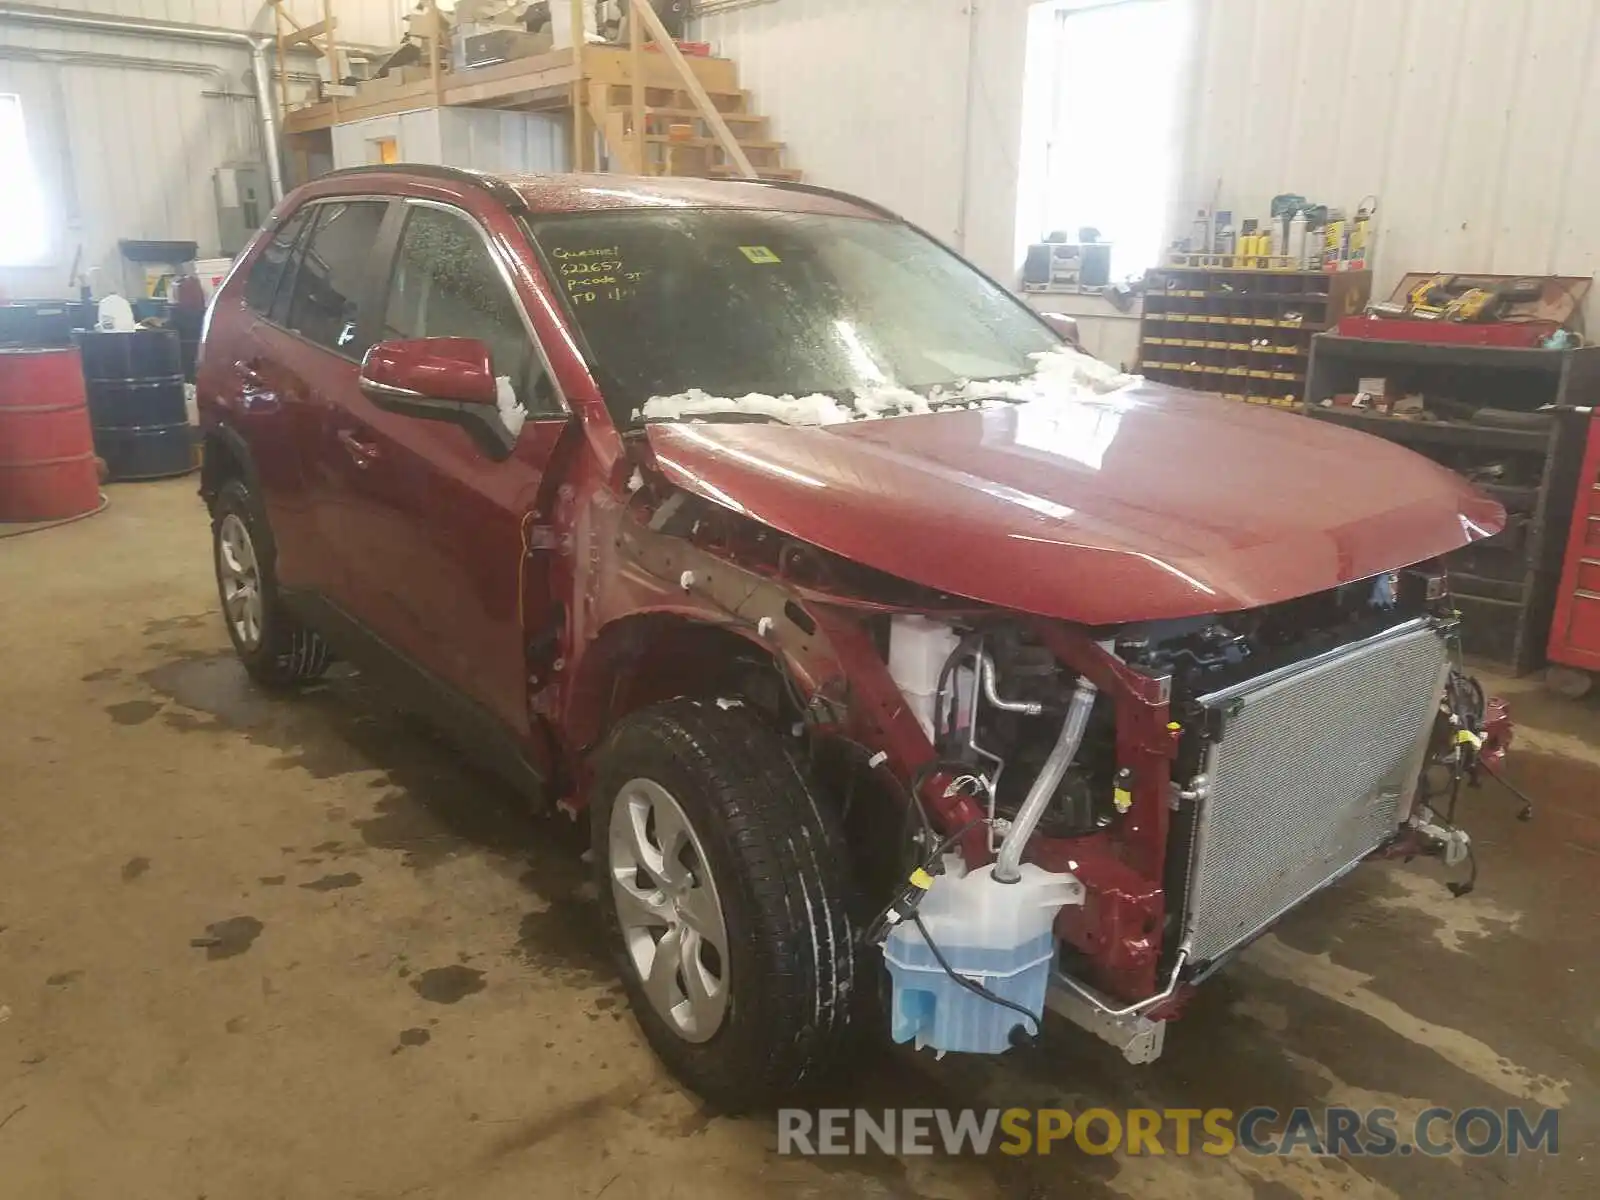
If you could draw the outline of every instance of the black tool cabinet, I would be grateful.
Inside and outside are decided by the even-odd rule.
[[[1590,409],[1600,397],[1600,347],[1554,350],[1370,340],[1329,333],[1313,337],[1303,410],[1309,417],[1354,428],[1397,442],[1468,477],[1503,504],[1509,517],[1504,532],[1447,556],[1452,591],[1463,618],[1464,651],[1522,673],[1541,667],[1559,582]],[[1323,399],[1356,392],[1360,379],[1376,376],[1390,380],[1390,393],[1421,393],[1448,417],[1430,420],[1386,416],[1362,409],[1322,406]],[[1517,428],[1472,419],[1475,407],[1530,414]],[[1553,406],[1546,419],[1533,414],[1545,406]]]

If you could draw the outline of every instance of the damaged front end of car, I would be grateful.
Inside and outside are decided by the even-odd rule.
[[[646,489],[620,517],[614,544],[620,570],[601,573],[631,589],[625,605],[653,607],[730,631],[778,669],[732,684],[790,730],[826,792],[845,810],[866,902],[856,920],[865,944],[882,950],[892,1037],[940,1052],[997,1053],[1036,1035],[1047,1007],[1116,1046],[1132,1063],[1153,1061],[1194,987],[1293,908],[1370,857],[1436,855],[1454,866],[1471,849],[1449,799],[1475,758],[1504,754],[1510,718],[1459,670],[1455,621],[1442,570],[1432,562],[1245,611],[1103,627],[1017,613],[900,580],[777,532],[750,514],[677,491]],[[882,800],[880,820],[861,822],[869,793]],[[599,595],[599,609],[626,607]]]
[[[942,1050],[1001,1050],[1018,1025],[1012,1014],[953,977],[982,978],[999,999],[1046,1005],[1117,1045],[1131,1061],[1151,1061],[1161,1050],[1165,1021],[1178,1013],[1192,988],[1300,903],[1372,856],[1433,854],[1453,866],[1471,853],[1468,835],[1456,824],[1454,799],[1477,754],[1503,754],[1510,717],[1456,666],[1455,622],[1440,570],[1425,567],[1383,575],[1251,612],[1086,631],[1055,623],[1000,619],[938,625],[921,616],[892,618],[888,665],[950,780],[931,802],[934,821],[959,828],[981,816],[982,838],[959,837],[960,855],[924,860],[917,885],[888,910],[884,952],[895,983],[895,1036]],[[1040,903],[1018,881],[1059,904],[1048,961],[1025,918]],[[939,903],[946,877],[960,880],[961,908]],[[940,660],[930,696],[926,663]],[[933,905],[938,919],[929,923],[918,904]]]

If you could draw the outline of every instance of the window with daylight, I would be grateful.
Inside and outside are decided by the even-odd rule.
[[[0,266],[18,266],[36,264],[46,257],[50,248],[50,230],[39,179],[29,150],[20,96],[9,93],[0,93],[0,178],[6,181],[0,189]]]
[[[1080,229],[1091,228],[1112,245],[1110,279],[1117,281],[1138,276],[1159,262],[1179,151],[1179,91],[1190,32],[1190,0],[1060,0],[1035,8],[1030,21],[1024,119],[1024,160],[1019,190],[1018,249],[1058,231],[1077,242]]]

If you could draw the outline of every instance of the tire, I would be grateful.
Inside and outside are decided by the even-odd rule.
[[[845,1053],[856,982],[857,958],[844,847],[833,814],[818,803],[781,738],[746,706],[679,698],[632,714],[617,724],[601,748],[590,808],[593,852],[607,932],[636,1018],[655,1052],[682,1082],[727,1112],[769,1106],[826,1079]],[[643,960],[659,961],[676,929],[679,967],[669,983],[667,1006],[657,1005]],[[706,892],[720,914],[726,955],[696,928],[707,924]],[[720,990],[722,1008],[703,982],[699,1004],[690,999],[689,973],[699,968]],[[672,839],[661,795],[685,818],[688,834]],[[629,894],[656,897],[644,921],[661,929],[640,927],[640,906],[623,898]],[[633,865],[639,849],[662,860],[660,871]],[[677,845],[672,865],[661,854],[671,840]],[[635,827],[642,805],[651,815]]]
[[[319,635],[300,623],[285,607],[277,590],[274,569],[275,548],[267,520],[245,482],[235,477],[222,484],[212,505],[213,559],[225,627],[241,662],[253,679],[267,686],[284,687],[321,677],[332,660],[329,648]],[[249,589],[238,587],[242,578],[253,579],[253,603]]]

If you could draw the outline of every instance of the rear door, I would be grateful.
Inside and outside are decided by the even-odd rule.
[[[509,457],[493,458],[460,426],[385,412],[355,391],[346,392],[333,442],[340,447],[341,490],[351,501],[337,547],[350,575],[356,610],[378,635],[431,674],[488,710],[505,726],[525,734],[528,729],[525,628],[536,635],[555,619],[545,552],[526,553],[526,526],[552,481],[553,460],[571,421],[509,270],[515,250],[466,210],[440,201],[407,200],[382,307],[381,340],[450,336],[475,338],[487,344],[501,388],[503,413],[521,429]]]
[[[371,298],[381,277],[377,247],[387,214],[399,206],[387,198],[341,198],[310,201],[308,225],[275,296],[269,316],[258,328],[261,385],[273,395],[284,413],[283,428],[293,444],[297,512],[294,544],[288,548],[295,569],[281,577],[285,587],[312,590],[357,615],[347,567],[337,546],[350,501],[332,440],[343,401],[357,390],[360,358],[373,340],[378,318]]]
[[[245,439],[255,471],[254,485],[276,536],[278,578],[288,586],[302,586],[316,559],[315,530],[289,409],[270,380],[277,378],[268,361],[271,311],[303,237],[314,215],[310,207],[302,207],[278,225],[240,278],[230,280],[210,316],[204,359],[198,381],[202,394],[214,395],[224,422]]]

